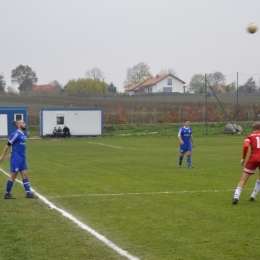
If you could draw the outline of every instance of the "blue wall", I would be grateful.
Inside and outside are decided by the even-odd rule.
[[[8,136],[16,130],[16,128],[12,123],[13,120],[14,122],[14,115],[17,114],[23,114],[23,119],[24,121],[27,125],[27,128],[24,132],[25,136],[27,136],[28,132],[28,124],[27,124],[28,118],[28,112],[27,114],[28,108],[26,107],[0,107],[0,114],[7,114],[7,118]],[[0,136],[1,137],[7,137],[5,136]]]

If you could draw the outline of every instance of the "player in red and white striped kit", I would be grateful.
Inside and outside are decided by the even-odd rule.
[[[242,177],[236,188],[233,200],[232,199],[232,204],[234,205],[238,203],[239,198],[243,188],[251,175],[253,175],[257,167],[259,170],[259,176],[257,181],[256,182],[254,190],[249,200],[253,202],[257,193],[260,189],[260,122],[255,122],[252,127],[253,129],[253,133],[247,136],[246,137],[244,142],[243,151],[243,155],[240,163],[243,167],[249,146],[251,146],[251,151],[250,155],[243,172]]]

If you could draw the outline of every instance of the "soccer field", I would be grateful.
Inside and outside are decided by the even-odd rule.
[[[257,218],[259,213],[260,199],[253,202],[248,201],[257,176],[252,176],[242,193],[238,205],[231,205],[233,194],[243,170],[239,163],[241,158],[244,136],[194,137],[196,146],[192,155],[194,169],[187,169],[185,156],[183,168],[178,169],[179,145],[177,137],[158,137],[154,136],[82,138],[27,140],[27,154],[29,169],[29,177],[32,188],[57,207],[106,238],[119,248],[129,253],[129,259],[143,259],[147,260],[166,259],[257,259],[259,250],[258,245],[259,233]],[[102,260],[127,258],[49,206],[41,200],[26,200],[22,185],[16,182],[11,193],[18,199],[12,201],[1,199],[0,232],[0,259],[78,259],[98,259]],[[1,172],[0,181],[4,195],[7,176]],[[0,166],[4,171],[9,172],[9,163],[6,159]],[[0,141],[3,148],[7,141]]]

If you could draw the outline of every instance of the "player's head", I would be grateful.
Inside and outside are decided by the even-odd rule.
[[[12,122],[14,126],[17,126],[15,127],[19,130],[23,130],[22,131],[26,130],[26,123],[22,120],[17,120]]]
[[[260,131],[260,122],[256,121],[258,122],[254,122],[252,126],[253,130],[256,131],[258,131],[256,130]]]
[[[190,122],[189,120],[184,120],[184,124],[187,128],[189,126]]]

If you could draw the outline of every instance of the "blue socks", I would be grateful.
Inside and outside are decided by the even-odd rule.
[[[10,180],[8,180],[6,186],[6,196],[8,193],[9,195],[13,186],[13,182]]]
[[[28,179],[23,179],[23,185],[26,192],[26,194],[30,194],[30,184]],[[13,186],[13,182],[10,180],[8,180],[6,186],[6,193],[4,194],[10,194],[11,190]]]
[[[187,156],[187,164],[189,168],[191,165],[191,156],[189,156],[191,155]]]
[[[187,156],[187,166],[190,167],[191,165],[191,155]],[[180,156],[179,159],[179,165],[181,166],[182,165],[183,157],[184,156]]]
[[[30,184],[28,179],[23,179],[23,185],[26,192],[26,194],[30,194]]]
[[[184,156],[180,156],[179,159],[179,165],[182,165],[183,157]]]

